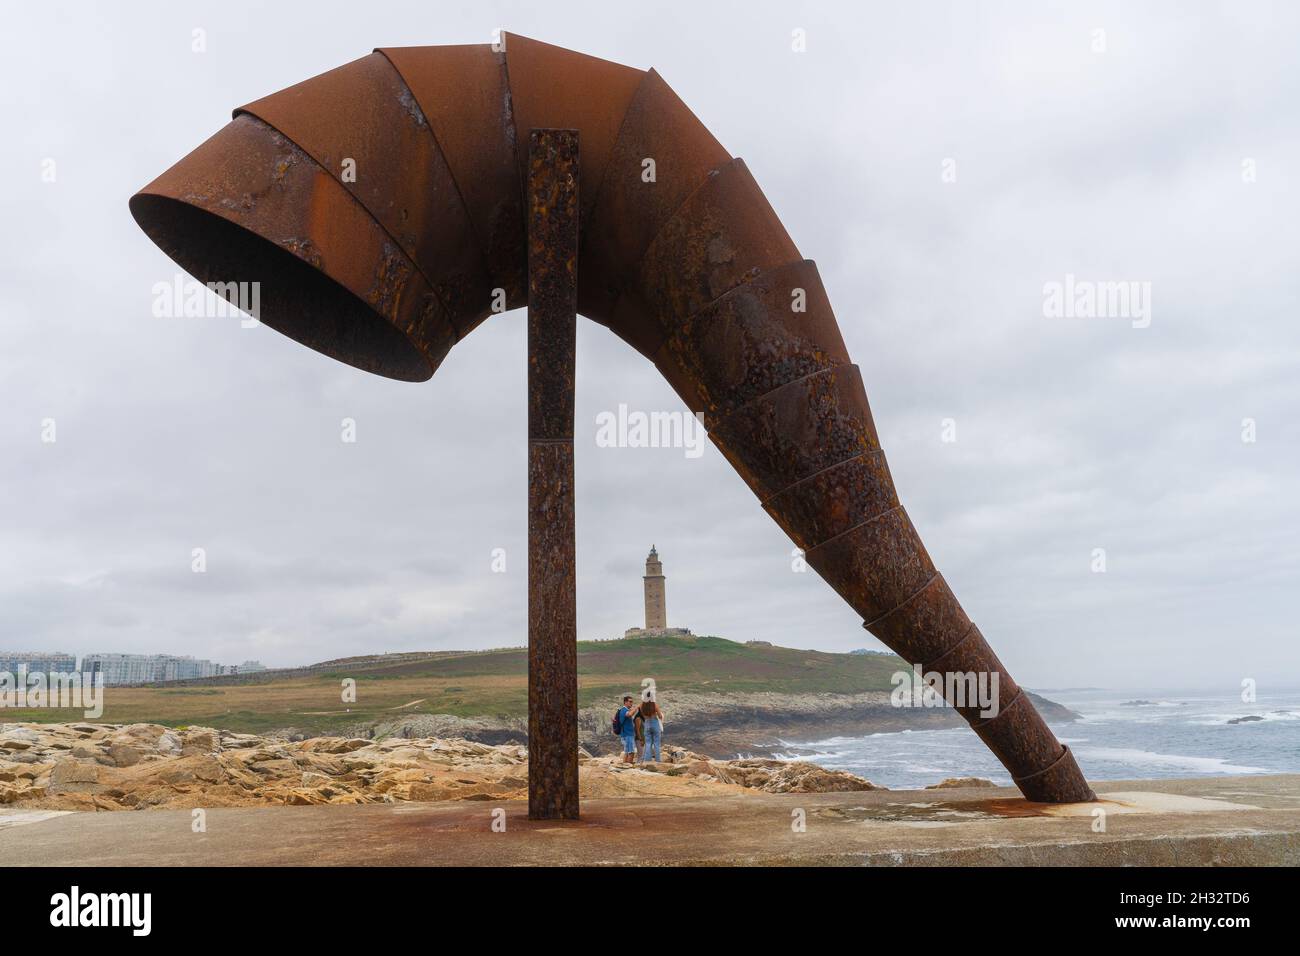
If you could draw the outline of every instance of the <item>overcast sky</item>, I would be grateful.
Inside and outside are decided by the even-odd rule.
[[[383,46],[487,42],[497,26],[643,69],[654,65],[733,155],[744,157],[805,256],[816,260],[866,387],[901,495],[940,569],[1015,676],[1032,686],[1205,687],[1232,694],[1245,676],[1267,687],[1300,685],[1294,605],[1300,569],[1298,330],[1300,15],[1287,3],[546,4],[339,2],[18,4],[8,6],[0,88],[5,135],[0,244],[0,649],[166,652],[285,665],[369,652],[521,645],[526,640],[524,313],[493,318],[457,347],[431,382],[413,386],[367,375],[237,319],[156,319],[151,289],[178,271],[130,219],[127,198],[229,120],[230,109]],[[681,410],[654,367],[606,330],[585,320],[578,329],[577,490],[579,636],[606,639],[642,622],[641,565],[652,542],[665,563],[669,623],[702,633],[838,651],[877,644],[820,577],[791,572],[790,544],[716,450],[597,448],[595,416],[608,409]],[[1078,280],[1150,282],[1150,320],[1046,317],[1044,283]],[[357,442],[340,441],[341,418],[357,420]],[[191,572],[193,548],[206,549],[207,573]],[[492,549],[505,548],[507,573],[492,573]],[[207,52],[191,51],[193,29],[206,30]],[[806,53],[792,50],[793,30],[806,30]],[[54,419],[57,441],[42,441],[43,420]]]

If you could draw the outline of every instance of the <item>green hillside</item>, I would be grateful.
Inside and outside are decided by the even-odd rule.
[[[714,636],[632,638],[612,641],[578,641],[578,668],[581,681],[607,683],[602,678],[620,683],[632,677],[651,677],[673,689],[719,692],[770,691],[788,693],[853,693],[890,687],[889,676],[905,664],[894,655],[848,655],[739,643]],[[360,660],[355,665],[327,672],[331,676],[362,676],[372,679],[527,677],[527,651],[523,648],[498,650],[389,665],[372,665]]]
[[[524,647],[477,652],[438,652],[412,659],[354,658],[304,670],[142,687],[106,688],[103,721],[204,725],[254,732],[290,726],[321,734],[367,721],[417,714],[454,714],[459,716],[520,717],[527,711],[527,653]],[[716,694],[774,693],[849,693],[891,689],[890,676],[905,664],[893,655],[852,655],[743,644],[715,637],[653,637],[578,642],[579,706],[603,703],[639,689],[642,678],[653,677],[662,691]],[[79,710],[8,710],[4,720],[45,722],[83,719]],[[340,703],[341,682],[349,678],[357,682],[356,703]]]

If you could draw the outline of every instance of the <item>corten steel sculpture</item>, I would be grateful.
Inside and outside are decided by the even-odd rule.
[[[1062,803],[1094,799],[1070,750],[1060,744],[938,574],[894,489],[857,366],[851,363],[814,263],[803,259],[744,164],[728,154],[659,76],[510,34],[502,52],[487,46],[387,48],[237,110],[231,123],[132,199],[131,210],[148,236],[201,281],[262,280],[262,321],[316,350],[376,374],[415,382],[429,378],[452,346],[491,313],[497,288],[510,308],[525,304],[530,253],[526,246],[527,132],[550,127],[577,130],[581,138],[577,311],[607,326],[657,366],[691,410],[702,413],[711,438],[819,574],[864,618],[864,627],[907,660],[929,671],[998,674],[1001,706],[997,716],[982,720],[976,707],[958,708],[1029,799]],[[354,160],[355,182],[341,173]]]

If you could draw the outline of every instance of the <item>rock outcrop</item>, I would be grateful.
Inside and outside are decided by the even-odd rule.
[[[808,762],[767,759],[740,759],[713,763],[720,780],[771,793],[807,793],[863,791],[883,789],[862,778],[844,771],[827,769]]]
[[[940,789],[985,788],[990,788],[998,786],[992,781],[984,778],[972,777],[956,777],[954,778],[947,778],[936,784],[929,785],[925,789],[929,790]]]
[[[171,729],[155,724],[0,724],[0,804],[51,810],[114,810],[262,805],[457,800],[508,800],[527,796],[527,749],[517,744],[490,745],[456,738],[431,737],[374,739],[329,737],[289,740],[198,727]],[[705,796],[711,793],[801,793],[879,789],[860,777],[806,763],[765,759],[715,760],[678,747],[667,747],[661,763],[625,766],[619,757],[594,757],[580,750],[580,786],[584,797],[649,796]]]

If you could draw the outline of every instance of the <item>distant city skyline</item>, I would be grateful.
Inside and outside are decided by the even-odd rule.
[[[66,652],[28,652],[0,650],[0,673],[16,674],[57,673],[100,674],[106,686],[186,680],[263,671],[268,669],[257,660],[246,660],[239,664],[223,664],[191,655],[118,653],[114,652],[89,652],[80,657]]]

